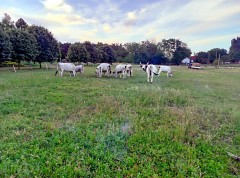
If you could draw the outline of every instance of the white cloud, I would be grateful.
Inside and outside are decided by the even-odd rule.
[[[54,11],[65,12],[69,13],[73,11],[73,8],[71,6],[64,2],[64,0],[40,0],[40,2],[44,5],[46,9]]]
[[[5,2],[0,8],[0,13],[7,13],[15,20],[22,18],[28,23],[44,26],[53,32],[59,40],[72,42],[77,41],[84,41],[88,40],[94,42],[139,42],[148,39],[155,39],[160,42],[163,39],[178,38],[187,43],[189,47],[195,51],[208,47],[221,47],[225,41],[225,46],[229,45],[231,39],[239,35],[240,17],[240,3],[236,0],[216,0],[212,1],[206,0],[185,0],[181,1],[175,0],[170,0],[158,1],[141,5],[142,0],[138,2],[137,7],[129,5],[129,8],[126,3],[133,3],[125,0],[121,1],[108,0],[100,1],[95,1],[94,7],[89,0],[83,3],[77,2],[73,4],[66,0],[38,0],[43,6],[40,5],[37,12],[31,12],[31,9],[23,5],[7,7]],[[221,46],[218,46],[218,41]]]

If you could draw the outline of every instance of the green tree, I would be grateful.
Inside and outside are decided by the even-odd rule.
[[[112,48],[111,46],[107,44],[104,44],[100,46],[97,48],[101,51],[101,55],[102,57],[101,62],[104,62],[111,63],[115,62],[117,58],[115,57],[117,57],[116,53]]]
[[[64,44],[60,43],[61,58],[62,59],[66,59],[67,57],[68,50],[71,44],[72,43],[62,43]]]
[[[123,62],[126,61],[127,62],[125,59],[129,52],[128,52],[126,48],[124,48],[124,46],[122,44],[114,43],[110,45],[112,48],[116,53],[116,55],[118,59],[119,60]]]
[[[15,24],[16,28],[20,29],[21,30],[26,30],[28,28],[28,24],[21,18],[20,19],[19,18]]]
[[[40,26],[33,25],[28,28],[29,33],[33,34],[37,40],[39,51],[39,53],[36,58],[35,61],[39,63],[41,69],[41,63],[44,62],[50,62],[60,59],[60,54],[61,56],[60,50],[60,46],[58,42],[54,37],[52,33],[48,31],[49,30],[45,28]]]
[[[233,62],[239,62],[240,60],[240,37],[237,37],[235,40],[235,38],[231,40],[231,45],[229,51],[229,57],[232,63]]]
[[[85,46],[81,43],[77,42],[78,43],[75,43],[71,45],[70,46],[68,50],[67,57],[67,59],[71,61],[72,62],[88,62],[90,58],[90,55]]]
[[[99,50],[96,45],[88,41],[86,41],[82,44],[86,47],[86,49],[88,52],[90,56],[89,61],[89,62],[96,63],[98,61],[100,60],[98,59],[102,58],[101,56],[101,52]]]
[[[186,47],[184,47],[178,46],[175,51],[174,51],[172,60],[171,62],[178,65],[182,63],[181,62],[184,58],[192,56],[190,55],[192,54],[190,49]]]
[[[189,48],[188,50],[187,44],[178,39],[170,38],[172,39],[165,40],[167,39],[163,39],[161,43],[160,41],[158,44],[158,48],[162,51],[164,55],[168,60],[169,62],[174,63],[179,63],[180,57],[185,56],[184,54],[186,53],[187,55],[189,52]]]
[[[208,50],[209,56],[209,62],[212,63],[213,63],[213,61],[224,55],[227,55],[227,50],[226,49],[215,48],[211,49],[209,52]]]
[[[37,42],[36,38],[31,34],[26,31],[24,31],[16,29],[13,29],[9,31],[10,40],[12,44],[13,48],[12,57],[12,59],[18,63],[18,68],[20,68],[20,62],[24,60],[30,61],[32,60],[33,62],[38,54],[39,54]]]
[[[1,63],[9,59],[11,55],[12,47],[12,45],[10,41],[9,35],[1,28],[0,29],[0,63]]]
[[[0,26],[3,30],[7,30],[14,29],[15,28],[14,23],[14,21],[12,21],[10,16],[6,13],[4,13],[4,18],[3,16],[2,20],[0,24]]]
[[[140,44],[135,42],[131,43],[125,43],[124,46],[128,52],[128,55],[126,57],[128,61],[133,61],[133,63],[135,63],[139,64],[140,62],[144,62],[142,58],[138,58],[141,56],[139,56]]]
[[[198,62],[204,64],[208,64],[209,62],[209,54],[210,53],[201,51],[197,53],[196,56],[196,61],[194,62]]]

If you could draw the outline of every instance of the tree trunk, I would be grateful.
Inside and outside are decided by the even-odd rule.
[[[42,68],[41,63],[42,62],[39,62],[40,68]]]

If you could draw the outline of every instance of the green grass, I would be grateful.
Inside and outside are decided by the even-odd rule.
[[[0,70],[0,177],[150,177],[240,177],[240,163],[228,156],[227,151],[240,156],[240,69],[216,69],[209,67],[198,70],[192,70],[179,66],[173,66],[174,76],[167,79],[165,72],[159,77],[154,77],[153,84],[147,83],[146,74],[136,65],[134,71],[134,76],[125,80],[105,77],[97,78],[94,74],[94,67],[86,67],[84,76],[71,77],[66,72],[63,78],[54,75],[55,71],[43,69],[25,70],[14,72]]]

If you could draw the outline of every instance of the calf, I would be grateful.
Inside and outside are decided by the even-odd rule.
[[[95,72],[97,76],[97,77],[101,77],[102,75],[102,73],[104,73],[106,74],[104,75],[109,77],[111,73],[111,65],[108,63],[101,63],[100,65],[96,67],[96,71]]]
[[[167,77],[172,76],[172,71],[170,67],[171,66],[165,66],[161,65],[160,67],[159,65],[159,69],[158,76],[160,76],[161,72],[166,72],[167,73]]]
[[[115,72],[114,70],[113,74],[114,72],[116,79],[119,73],[120,78],[123,76],[124,79],[126,77],[127,69],[127,65],[122,64],[118,64],[115,68]]]
[[[70,77],[71,75],[71,71],[74,77],[76,74],[76,69],[75,71],[76,66],[72,63],[63,63],[59,62],[57,66],[57,71],[56,69],[55,76],[56,76],[59,71],[59,74],[62,78],[63,76],[63,72],[66,71],[70,72]]]
[[[77,65],[75,69],[76,73],[79,72],[81,74],[85,73],[84,72],[84,66],[82,65]]]
[[[158,75],[157,71],[158,71],[156,66],[152,64],[148,64],[148,62],[145,66],[145,64],[141,64],[140,62],[140,66],[147,74],[147,81],[152,83],[153,81],[153,75]]]
[[[126,70],[127,74],[127,76],[132,77],[133,73],[133,68],[131,64],[127,64]]]

